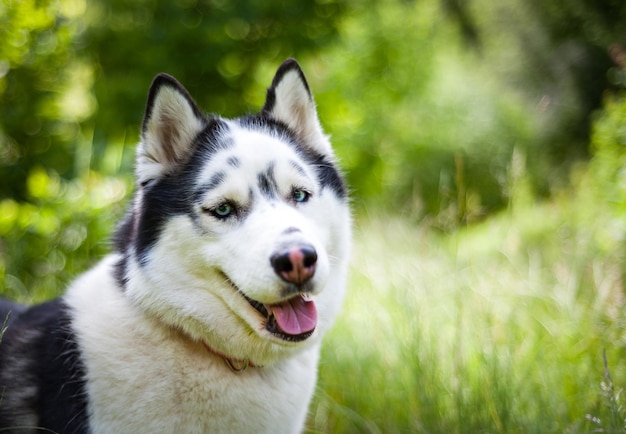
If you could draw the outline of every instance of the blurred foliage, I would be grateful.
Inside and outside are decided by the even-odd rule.
[[[436,218],[445,226],[480,216],[487,209],[492,211],[503,204],[503,185],[512,147],[529,145],[533,139],[532,116],[522,96],[497,81],[475,52],[465,49],[461,34],[442,12],[438,2],[381,2],[356,11],[342,23],[340,43],[323,56],[328,69],[327,85],[317,97],[323,101],[321,117],[329,126],[357,199],[370,203],[375,200],[410,212],[419,218],[427,214]]]
[[[357,197],[370,203],[371,199],[409,211],[418,218],[429,215],[444,229],[481,218],[507,204],[510,197],[508,174],[514,152],[524,156],[533,193],[546,197],[566,182],[571,164],[587,157],[590,115],[601,106],[602,97],[606,89],[624,87],[610,72],[615,69],[608,48],[626,38],[626,7],[623,2],[607,1],[595,2],[583,1],[552,6],[553,2],[514,0],[497,3],[474,0],[470,1],[376,2],[357,9],[341,23],[339,40],[334,51],[327,49],[322,57],[328,71],[324,88],[317,98],[322,101],[322,119],[329,123]]]
[[[249,0],[230,1],[218,0],[183,0],[171,1],[143,0],[137,1],[115,0],[88,3],[84,31],[80,37],[85,55],[91,59],[95,75],[94,92],[100,108],[94,118],[96,143],[123,140],[127,133],[132,144],[136,139],[147,88],[151,80],[158,72],[166,71],[180,80],[204,109],[227,116],[234,116],[251,109],[251,103],[241,96],[254,84],[260,60],[270,60],[277,65],[287,56],[302,56],[328,43],[335,34],[335,26],[345,10],[345,4],[332,1],[312,1],[304,2]]]
[[[69,105],[64,103],[64,98],[70,97],[72,85],[70,73],[76,62],[72,47],[76,31],[71,21],[75,16],[61,4],[52,1],[2,0],[0,7],[0,176],[0,197],[12,197],[19,201],[26,200],[26,181],[31,168],[40,165],[61,173],[68,173],[72,167],[72,155],[77,144],[75,139],[79,127],[78,123],[89,113],[78,113]]]
[[[605,108],[593,124],[591,140],[591,144],[594,155],[589,168],[582,191],[587,192],[589,198],[582,198],[581,203],[590,203],[593,198],[605,206],[586,207],[589,220],[598,220],[600,213],[604,222],[597,237],[600,250],[614,252],[621,260],[626,260],[626,256],[623,250],[623,246],[626,239],[626,92],[622,92],[616,95],[611,95],[606,98]],[[623,277],[626,277],[626,266],[622,268]]]
[[[111,249],[107,240],[113,227],[113,217],[121,217],[123,209],[121,203],[128,190],[127,182],[116,178],[103,178],[94,172],[87,178],[65,181],[56,174],[40,167],[31,171],[27,180],[29,202],[18,202],[9,198],[0,201],[0,277],[3,281],[0,293],[6,297],[22,300],[27,297],[32,301],[43,301],[58,295],[76,276],[98,260]]]
[[[308,2],[245,0],[136,0],[0,0],[0,204],[1,208],[0,269],[7,288],[26,288],[54,277],[63,280],[108,249],[105,239],[129,189],[135,149],[149,82],[156,73],[166,71],[177,77],[206,110],[230,116],[259,108],[275,68],[288,55],[299,58],[313,87],[323,124],[330,133],[348,177],[357,210],[372,206],[400,212],[447,230],[482,219],[516,201],[552,194],[566,184],[575,161],[587,158],[590,120],[608,92],[626,87],[622,60],[626,29],[626,3],[614,0],[541,1],[511,0],[504,2],[441,0],[319,0]],[[68,225],[84,235],[78,244],[63,242]],[[95,203],[91,191],[110,197],[105,208]],[[55,267],[40,263],[64,257]],[[53,293],[63,284],[47,285]]]

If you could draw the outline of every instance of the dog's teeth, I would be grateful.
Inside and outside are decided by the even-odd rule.
[[[301,297],[306,301],[311,301],[312,299],[310,295],[311,294],[306,293],[302,293],[304,294],[301,294]]]

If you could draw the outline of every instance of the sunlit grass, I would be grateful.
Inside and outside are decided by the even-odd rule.
[[[330,432],[433,432],[501,433],[588,432],[605,427],[607,407],[602,399],[603,353],[605,349],[615,384],[626,384],[621,270],[609,255],[599,255],[590,243],[594,227],[585,232],[570,221],[567,210],[538,205],[525,212],[507,213],[482,225],[447,236],[389,216],[358,219],[350,291],[342,318],[326,342],[320,373],[319,393],[311,412],[311,431]]]

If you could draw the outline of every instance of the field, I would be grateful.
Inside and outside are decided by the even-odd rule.
[[[357,219],[350,286],[343,316],[325,344],[318,393],[310,415],[310,432],[345,433],[533,433],[626,432],[620,385],[626,385],[622,274],[619,255],[604,246],[602,239],[617,232],[606,229],[607,219],[595,217],[569,199],[562,203],[517,207],[476,226],[446,235],[389,215],[364,216]]]

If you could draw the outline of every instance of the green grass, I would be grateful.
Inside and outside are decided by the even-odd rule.
[[[343,433],[531,433],[626,432],[619,385],[626,384],[624,299],[620,258],[596,246],[603,220],[573,218],[582,214],[567,206],[542,205],[507,212],[480,225],[448,235],[389,216],[360,218],[357,225],[349,293],[342,317],[325,342],[317,397],[312,407],[309,426],[312,432]],[[612,377],[608,382],[603,359],[604,350]]]

